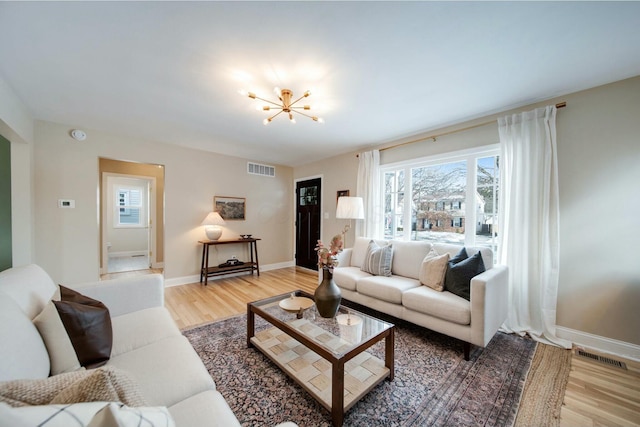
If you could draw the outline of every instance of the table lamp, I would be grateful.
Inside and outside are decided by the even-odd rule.
[[[352,197],[344,196],[338,198],[336,214],[336,219],[349,219],[349,224],[345,226],[342,232],[343,236],[351,227],[351,219],[364,219],[364,214],[363,197]],[[346,247],[346,240],[345,245]]]
[[[222,229],[220,226],[225,224],[223,219],[218,212],[210,212],[202,222],[201,225],[205,226],[205,230],[208,240],[217,240],[221,237],[222,233]]]

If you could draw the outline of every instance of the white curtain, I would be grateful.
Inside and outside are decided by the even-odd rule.
[[[359,165],[357,179],[357,196],[362,197],[364,205],[364,220],[356,220],[356,236],[362,236],[374,238],[382,238],[382,216],[380,202],[380,170],[379,172],[380,159],[379,150],[373,150],[359,154]]]
[[[501,329],[522,335],[528,334],[537,341],[569,348],[571,343],[556,336],[556,310],[559,270],[559,200],[556,141],[556,106],[549,106],[531,111],[498,118],[501,152],[500,162],[499,237],[499,261],[509,267],[509,314]]]

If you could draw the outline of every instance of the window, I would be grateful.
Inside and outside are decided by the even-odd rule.
[[[499,169],[498,146],[491,146],[447,155],[420,159],[385,166],[381,168],[384,182],[383,192],[385,211],[384,231],[386,239],[417,240],[450,243],[471,246],[487,246],[496,251],[496,237],[498,232],[497,213]],[[404,224],[411,224],[410,230],[405,229]]]
[[[116,216],[115,227],[138,227],[145,226],[145,218],[143,206],[143,194],[144,189],[141,187],[118,186],[116,190]]]

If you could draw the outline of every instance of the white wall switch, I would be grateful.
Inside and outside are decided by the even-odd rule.
[[[324,219],[329,219],[329,214],[330,213],[326,212],[324,214]]]
[[[63,199],[58,199],[58,207],[61,208],[75,208],[75,200]]]

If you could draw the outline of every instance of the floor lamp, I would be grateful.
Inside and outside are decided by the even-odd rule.
[[[344,245],[346,248],[346,234],[351,227],[351,221],[354,219],[364,219],[364,214],[363,197],[350,197],[344,196],[338,198],[336,213],[336,219],[349,219],[349,224],[345,226],[342,232],[344,236]]]

